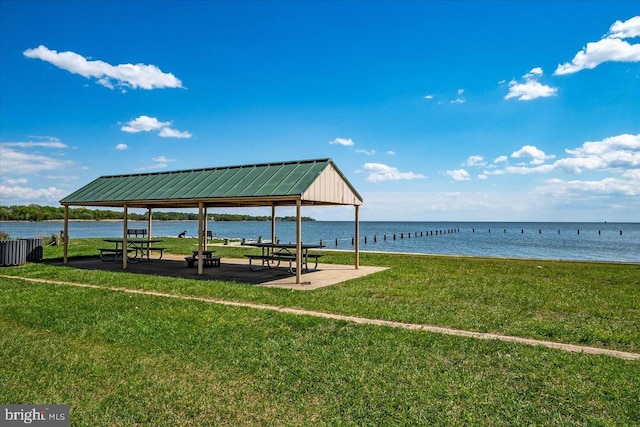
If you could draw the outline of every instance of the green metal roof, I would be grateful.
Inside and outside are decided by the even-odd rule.
[[[331,166],[356,199],[361,202],[362,198],[337,168],[331,159],[310,160],[221,167],[202,169],[124,175],[102,176],[59,201],[62,205],[115,206],[148,207],[156,206],[171,207],[197,207],[199,202],[203,202],[210,206],[238,206],[290,204],[303,195],[327,167]],[[322,204],[323,200],[317,200],[312,202]],[[338,204],[327,200],[325,204]]]

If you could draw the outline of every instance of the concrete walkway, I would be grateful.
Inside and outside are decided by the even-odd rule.
[[[0,277],[16,279],[31,282],[99,289],[103,289],[126,293],[204,302],[229,306],[272,311],[297,315],[303,315],[362,324],[413,330],[485,340],[496,340],[534,346],[541,346],[565,351],[608,356],[629,360],[640,360],[640,354],[600,348],[559,343],[505,335],[475,332],[435,326],[430,325],[406,323],[321,312],[316,311],[242,302],[232,301],[201,297],[176,295],[159,292],[110,287],[86,284],[16,276],[0,275]]]

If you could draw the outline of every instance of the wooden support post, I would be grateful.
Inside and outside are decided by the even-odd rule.
[[[69,213],[69,209],[68,205],[65,205],[64,210],[64,217],[63,234],[62,239],[63,237],[63,263],[66,264],[68,263],[68,227]]]
[[[355,269],[359,269],[359,206],[355,204],[355,228],[354,232],[355,236]]]
[[[272,204],[271,209],[271,242],[273,243],[277,243],[276,240],[276,209],[275,204]],[[274,248],[272,246],[271,250],[271,254],[272,256],[274,252]]]
[[[127,252],[128,244],[128,236],[127,232],[128,226],[128,207],[126,202],[123,207],[124,218],[123,219],[123,231],[122,254],[122,268],[127,270],[127,264],[128,258],[127,259],[128,250]]]
[[[204,246],[205,250],[207,248],[208,244],[208,211],[206,207],[204,209],[203,226]]]
[[[296,264],[296,284],[301,284],[301,268],[302,246],[301,213],[301,198],[296,199]]]
[[[204,221],[203,214],[204,206],[203,202],[199,202],[198,213],[199,211],[198,224],[198,275],[203,275],[203,259],[202,261],[203,253],[203,237],[206,238],[203,231],[203,225]]]
[[[150,240],[152,235],[152,208],[150,207],[148,207],[148,213],[147,236],[148,240]]]

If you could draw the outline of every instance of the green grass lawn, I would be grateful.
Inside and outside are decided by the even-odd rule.
[[[361,254],[362,264],[390,266],[388,271],[316,291],[298,292],[231,283],[80,270],[41,263],[1,269],[0,273],[17,276],[0,280],[0,403],[69,403],[73,425],[382,425],[636,425],[640,417],[640,362],[521,345],[448,336],[249,309],[94,289],[24,282],[19,276],[59,280],[255,302],[384,319],[514,335],[636,352],[640,352],[640,266],[632,265],[369,254]],[[72,240],[72,255],[94,254],[100,239]],[[166,239],[172,253],[190,253],[194,244],[186,239]],[[351,263],[352,253],[327,252],[324,262]],[[242,256],[246,248],[216,248],[223,257]],[[46,258],[60,257],[60,248],[46,248]]]

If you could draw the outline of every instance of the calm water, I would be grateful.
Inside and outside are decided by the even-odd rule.
[[[500,222],[361,222],[360,227],[360,246],[363,251],[411,252],[418,253],[549,259],[640,262],[640,223],[524,223]],[[327,221],[303,222],[303,242],[318,242],[322,239],[327,248],[352,249],[353,222]],[[217,237],[235,239],[256,239],[261,236],[265,239],[271,239],[270,222],[209,222],[209,228]],[[63,227],[62,221],[48,222],[0,222],[0,230],[9,234],[12,238],[57,235]],[[122,222],[69,222],[69,233],[71,237],[117,237],[122,235]],[[152,230],[154,236],[176,236],[184,230],[188,236],[197,236],[197,221],[154,221]],[[283,242],[295,241],[295,222],[278,222],[276,226],[276,237]],[[129,228],[146,228],[146,222],[129,221]]]

